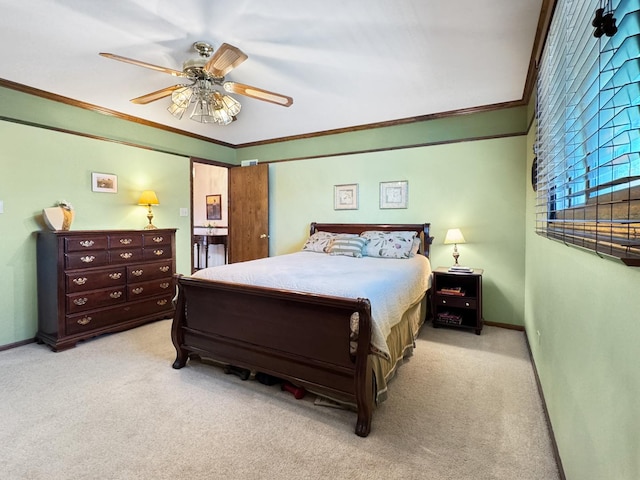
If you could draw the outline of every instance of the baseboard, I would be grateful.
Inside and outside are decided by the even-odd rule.
[[[487,321],[483,321],[484,325],[490,326],[494,326],[502,328],[510,329],[520,331],[525,331],[524,327],[520,325],[509,324],[497,322]]]
[[[526,343],[534,374],[538,392],[541,398],[545,420],[547,425],[551,440],[553,452],[559,474],[560,480],[566,480],[566,479],[558,447],[548,411],[544,394],[530,345],[526,330],[524,330]]]
[[[0,345],[0,351],[8,350],[14,348],[22,346],[35,342],[37,340],[34,338],[33,338],[5,345]]]

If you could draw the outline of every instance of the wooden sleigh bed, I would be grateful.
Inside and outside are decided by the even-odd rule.
[[[208,359],[276,377],[320,395],[353,405],[357,411],[356,434],[363,437],[369,435],[376,394],[376,355],[371,353],[372,329],[371,302],[366,298],[350,298],[283,289],[179,276],[176,280],[178,291],[172,329],[172,340],[177,352],[174,368],[179,369],[185,366],[189,358]],[[428,258],[430,245],[429,224],[330,224],[312,223],[310,233],[323,232],[354,234],[372,230],[388,232],[415,231],[421,242],[419,254]],[[427,303],[427,291],[417,307],[423,323]],[[356,319],[358,335],[353,340],[352,318]],[[403,350],[396,355],[405,355]]]

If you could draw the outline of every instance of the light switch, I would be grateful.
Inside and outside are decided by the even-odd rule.
[[[4,204],[2,200],[0,200],[0,214],[4,213]]]
[[[183,217],[187,217],[189,215],[188,210],[188,208],[180,208],[180,216]]]

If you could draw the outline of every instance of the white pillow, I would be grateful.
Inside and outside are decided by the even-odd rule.
[[[391,258],[410,258],[417,232],[411,231],[395,231],[391,232],[379,231],[365,231],[360,236],[368,240],[363,253],[370,257]]]
[[[421,245],[421,240],[419,236],[416,236],[413,241],[413,244],[410,253],[409,257],[415,257],[413,256],[417,255]]]

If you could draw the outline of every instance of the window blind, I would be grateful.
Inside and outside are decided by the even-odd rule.
[[[613,10],[618,29],[615,35],[595,38],[592,23],[596,10],[604,6],[601,0],[558,0],[538,70],[536,114],[537,125],[535,151],[537,159],[535,175],[536,187],[536,232],[546,237],[620,259],[629,265],[640,266],[640,0],[609,0],[606,9]]]

